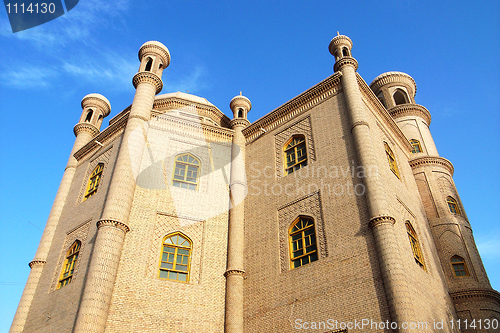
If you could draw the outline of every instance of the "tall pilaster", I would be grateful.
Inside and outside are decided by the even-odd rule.
[[[343,91],[351,121],[351,130],[360,166],[370,171],[364,179],[366,198],[368,205],[370,218],[367,222],[372,228],[380,264],[381,271],[392,321],[400,323],[412,321],[413,312],[405,280],[403,266],[398,249],[394,228],[395,218],[390,216],[380,176],[376,170],[378,170],[376,157],[372,142],[373,141],[368,121],[368,114],[364,105],[357,81],[356,72],[358,64],[356,60],[351,56],[352,42],[347,36],[338,35],[330,41],[329,50],[336,60],[334,67],[335,72],[339,71],[342,73],[341,82]],[[401,328],[400,332],[408,332]]]
[[[247,191],[245,165],[245,137],[241,131],[251,123],[247,119],[248,112],[251,108],[251,103],[249,99],[240,95],[232,99],[230,103],[234,116],[230,123],[235,132],[234,133],[231,154],[230,197],[231,202],[229,214],[228,233],[227,262],[227,268],[225,273],[226,281],[225,316],[225,333],[242,333],[244,330],[243,293],[244,273],[243,259],[244,253],[244,200]]]
[[[77,161],[73,154],[94,138],[99,132],[103,118],[109,115],[111,109],[109,101],[103,96],[99,94],[89,94],[83,98],[81,105],[83,110],[80,120],[74,128],[76,138],[51,210],[38,248],[35,257],[29,264],[31,270],[16,313],[10,331],[11,333],[18,332],[22,332],[24,327],[33,298],[41,275],[46,262],[48,253],[71,185],[76,169]]]
[[[161,91],[163,84],[161,78],[163,70],[170,64],[170,55],[168,50],[162,43],[151,41],[142,45],[139,51],[140,68],[132,80],[136,91],[120,147],[103,213],[97,224],[98,229],[88,273],[74,331],[75,333],[104,332],[112,294],[122,250],[125,234],[129,231],[128,220],[132,205],[136,184],[133,170],[139,170],[148,132],[147,123],[150,119],[155,95]],[[138,132],[139,136],[134,134]]]

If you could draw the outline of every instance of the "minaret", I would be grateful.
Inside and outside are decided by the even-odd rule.
[[[103,118],[109,115],[111,109],[109,101],[103,96],[99,94],[89,94],[83,98],[81,104],[83,111],[79,122],[75,125],[74,131],[76,138],[51,210],[37,251],[35,257],[29,264],[31,270],[10,330],[11,333],[23,331],[26,319],[43,269],[46,262],[48,253],[53,240],[54,234],[59,222],[60,217],[74,176],[77,164],[77,160],[73,155],[99,133]]]
[[[161,91],[163,84],[161,78],[162,72],[170,64],[170,55],[168,50],[162,43],[151,41],[142,45],[139,51],[140,68],[133,78],[133,83],[136,91],[123,135],[108,194],[101,218],[97,223],[98,229],[84,290],[74,329],[74,333],[104,332],[110,303],[125,236],[129,230],[128,221],[136,185],[133,170],[138,170],[142,161],[142,157],[147,138],[148,128],[147,123],[150,119],[155,95]],[[137,128],[142,135],[138,138],[131,135]]]
[[[384,98],[383,103],[402,131],[413,146],[410,163],[438,252],[449,290],[459,318],[464,319],[490,319],[500,312],[500,294],[492,289],[485,271],[474,240],[471,227],[462,205],[452,177],[454,170],[452,163],[439,155],[429,128],[431,116],[428,110],[424,107],[415,103],[416,84],[409,75],[399,72],[390,72],[379,75],[369,86],[379,98]]]
[[[394,228],[395,218],[390,216],[380,176],[377,171],[378,165],[372,143],[373,140],[368,121],[368,115],[358,85],[356,72],[358,65],[357,61],[351,56],[352,42],[346,35],[336,35],[329,44],[329,51],[335,58],[334,72],[342,72],[341,82],[348,112],[350,116],[351,128],[359,164],[365,170],[370,170],[364,181],[366,197],[369,210],[369,221],[365,221],[372,227],[377,252],[392,322],[411,322],[413,318],[413,312],[407,286],[403,266],[398,249]]]
[[[230,205],[228,229],[227,269],[224,275],[226,279],[225,320],[225,333],[242,333],[244,316],[243,309],[243,297],[244,269],[243,265],[244,245],[244,199],[247,191],[245,165],[245,138],[242,132],[250,123],[247,119],[247,115],[251,108],[251,101],[240,93],[240,95],[233,98],[230,103],[230,107],[233,112],[233,118],[230,123],[230,125],[234,131],[231,155],[230,194]]]

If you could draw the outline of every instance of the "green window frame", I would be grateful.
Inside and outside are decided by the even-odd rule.
[[[162,245],[162,253],[160,258],[159,271],[159,278],[189,283],[192,246],[191,240],[185,235],[177,231],[176,233],[170,234],[164,237]]]
[[[199,183],[199,172],[201,164],[199,160],[191,154],[187,153],[176,156],[175,161],[175,165],[173,173],[172,182],[173,186],[187,189],[192,190],[197,190]]]
[[[291,225],[289,229],[289,238],[290,260],[290,267],[293,269],[318,260],[318,254],[314,221],[311,217],[299,216]]]

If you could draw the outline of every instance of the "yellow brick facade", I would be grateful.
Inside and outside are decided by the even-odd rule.
[[[454,166],[439,154],[429,131],[430,111],[414,102],[416,84],[409,75],[398,72],[383,73],[369,85],[356,73],[357,62],[351,54],[352,42],[347,36],[336,36],[329,45],[335,59],[334,74],[255,122],[249,123],[250,100],[240,95],[231,100],[232,120],[204,98],[182,93],[157,94],[162,90],[162,73],[170,64],[169,50],[159,42],[146,42],[139,51],[140,68],[132,81],[137,90],[132,104],[109,121],[109,126],[100,132],[101,123],[110,111],[109,100],[95,93],[83,98],[81,119],[75,127],[76,140],[37,253],[30,265],[32,269],[10,332],[213,332],[238,333],[285,332],[461,332],[457,324],[475,319],[491,325],[474,332],[497,332],[500,319],[500,294],[491,288],[472,235],[472,231],[452,178]],[[189,273],[186,283],[159,277],[164,238],[175,233],[189,239]],[[290,232],[292,223],[303,216],[313,222],[316,260],[292,269]],[[303,138],[308,164],[287,175],[285,147],[293,136]],[[178,157],[187,154],[198,162],[192,189],[174,186]],[[59,282],[69,248],[77,239],[82,243],[70,283],[59,288]],[[97,192],[89,197],[86,192],[91,173],[99,163],[104,165]],[[458,277],[451,260],[459,256],[466,267],[466,275]],[[458,211],[452,212],[447,198],[456,200]],[[420,151],[412,153],[411,140],[418,140]]]

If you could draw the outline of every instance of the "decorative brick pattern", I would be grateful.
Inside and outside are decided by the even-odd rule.
[[[300,134],[304,135],[306,139],[306,145],[308,162],[316,160],[316,155],[311,123],[310,116],[307,116],[291,124],[286,128],[279,132],[275,134],[275,142],[276,164],[276,173],[277,177],[282,177],[284,172],[283,149],[284,145],[293,135]]]
[[[317,245],[320,259],[328,256],[327,246],[327,242],[324,230],[324,223],[320,195],[319,191],[305,196],[279,208],[278,211],[278,216],[279,234],[281,273],[285,272],[290,269],[289,264],[290,258],[290,254],[288,238],[288,231],[292,222],[300,215],[313,217],[315,228]]]

